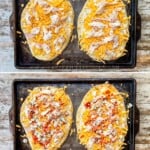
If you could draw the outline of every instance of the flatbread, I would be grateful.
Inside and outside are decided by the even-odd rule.
[[[67,0],[29,0],[29,1],[25,7],[21,15],[21,28],[27,40],[27,42],[31,51],[32,55],[36,58],[40,60],[46,61],[50,61],[52,60],[62,53],[63,51],[67,46],[69,42],[70,38],[72,34],[74,21],[74,12],[71,3]]]
[[[87,53],[92,59],[96,61],[101,62],[116,60],[121,57],[125,55],[126,55],[127,50],[125,48],[129,38],[129,23],[130,17],[127,16],[126,7],[122,0],[87,0],[79,16],[78,21],[78,35],[79,43],[81,47],[81,50]]]
[[[82,101],[77,111],[76,120],[77,131],[78,139],[79,139],[81,144],[85,146],[88,150],[108,150],[106,149],[113,150],[119,150],[123,149],[124,142],[128,129],[127,122],[128,114],[128,110],[126,110],[124,102],[124,99],[120,92],[111,84],[105,83],[106,84],[101,84],[93,87],[87,92]]]
[[[67,137],[72,124],[72,120],[73,110],[72,103],[70,98],[65,92],[63,88],[59,88],[48,86],[46,87],[37,87],[32,90],[31,91],[23,103],[21,107],[20,114],[20,120],[23,127],[27,136],[29,142],[32,150],[56,150],[61,147],[62,143],[63,144]]]

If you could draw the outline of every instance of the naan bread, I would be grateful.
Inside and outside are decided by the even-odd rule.
[[[127,122],[128,116],[128,112],[125,107],[124,100],[124,99],[119,91],[111,84],[105,83],[106,84],[102,84],[92,87],[87,93],[84,97],[78,109],[76,118],[77,134],[81,144],[85,146],[88,150],[121,150],[124,144],[125,137],[127,133],[128,129]]]
[[[72,121],[73,110],[72,103],[69,97],[65,92],[63,88],[57,88],[49,86],[47,87],[37,87],[32,90],[23,103],[21,107],[20,114],[20,120],[23,127],[25,131],[30,144],[32,150],[56,150],[61,147],[62,143],[63,144],[67,137],[71,127]]]
[[[57,56],[61,54],[68,44],[71,36],[72,35],[74,20],[74,12],[71,3],[67,0],[29,0],[29,1],[23,11],[21,17],[21,25],[22,31],[23,31],[32,54],[34,57],[40,60],[46,61],[50,61],[57,57]]]
[[[78,21],[78,35],[79,43],[81,47],[81,50],[85,52],[94,60],[100,62],[110,61],[115,60],[125,55],[127,50],[125,48],[129,38],[129,17],[127,16],[126,7],[122,0],[87,0],[79,16]]]

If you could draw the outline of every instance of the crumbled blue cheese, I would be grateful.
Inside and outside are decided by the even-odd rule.
[[[25,138],[21,141],[26,144],[27,143],[27,139]]]
[[[133,106],[130,102],[127,106],[128,109],[132,108]]]

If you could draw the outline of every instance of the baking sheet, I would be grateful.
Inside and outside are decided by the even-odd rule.
[[[78,70],[85,69],[92,69],[113,68],[131,68],[136,66],[136,51],[137,41],[140,37],[141,25],[141,20],[137,10],[138,1],[136,0],[131,0],[131,4],[127,6],[127,11],[128,13],[131,17],[131,25],[129,29],[130,33],[130,38],[126,46],[126,48],[128,51],[127,55],[122,57],[116,61],[108,62],[105,64],[94,61],[86,54],[84,52],[80,51],[80,48],[78,44],[78,39],[76,39],[72,42],[69,43],[69,44],[62,54],[52,61],[44,62],[45,61],[40,61],[34,58],[31,54],[28,46],[29,45],[21,43],[25,41],[25,38],[21,30],[20,25],[20,19],[21,13],[23,9],[22,4],[25,6],[28,1],[29,0],[13,0],[14,11],[11,17],[10,18],[10,23],[12,34],[15,44],[15,65],[17,68],[28,69],[36,68],[37,69],[53,69],[51,70],[57,69],[65,71],[65,70],[70,69]],[[77,26],[77,22],[78,16],[81,11],[86,0],[70,0],[74,9],[75,13],[75,26]],[[76,28],[75,28],[73,33],[73,35],[77,36],[77,32]],[[57,61],[58,62],[63,59],[64,60],[61,64],[57,65]],[[16,33],[18,31],[22,33],[21,35]]]
[[[21,125],[19,116],[20,112],[20,108],[22,104],[21,98],[25,99],[27,97],[28,93],[28,89],[33,89],[34,87],[41,86],[51,86],[62,87],[67,86],[66,92],[68,93],[71,98],[73,104],[74,110],[73,116],[74,120],[74,122],[72,126],[73,129],[75,129],[75,118],[77,109],[81,102],[84,96],[91,87],[98,84],[103,83],[106,81],[115,85],[115,86],[119,91],[126,92],[129,94],[129,98],[125,101],[126,107],[128,103],[131,103],[133,106],[130,110],[129,114],[128,125],[129,130],[128,131],[125,142],[127,144],[124,150],[134,150],[135,148],[135,137],[139,129],[139,112],[136,106],[136,81],[133,79],[67,79],[69,80],[64,79],[42,80],[37,80],[31,79],[33,80],[15,80],[13,84],[13,103],[12,107],[10,111],[10,123],[13,135],[14,135],[14,150],[30,150],[30,147],[28,142],[26,143],[22,142],[27,138],[24,138],[20,136],[25,134],[24,130],[21,126],[21,129],[16,127],[16,125]],[[76,132],[69,136],[68,137],[61,149],[62,150],[83,150],[85,149],[81,144],[80,146],[79,142],[76,137]]]

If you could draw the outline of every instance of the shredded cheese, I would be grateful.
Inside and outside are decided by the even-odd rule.
[[[65,42],[59,43],[59,47],[56,48],[54,41],[60,37],[64,37],[66,39],[70,38],[73,25],[73,9],[70,7],[72,7],[69,1],[67,0],[59,0],[55,1],[47,0],[43,0],[37,1],[39,0],[35,0],[33,1],[29,1],[26,6],[22,14],[21,23],[22,29],[25,34],[30,48],[33,55],[37,58],[41,58],[44,56],[48,59],[53,58],[58,55],[60,54],[64,47]],[[30,46],[33,43],[37,43],[41,45],[41,47],[34,47]],[[70,21],[66,18],[72,18]],[[61,19],[64,18],[64,14],[66,19]]]
[[[79,15],[79,20],[83,20],[77,25],[81,27],[79,35],[79,42],[81,46],[81,49],[86,52],[90,56],[97,61],[105,61],[114,60],[124,55],[125,55],[125,47],[127,42],[129,38],[129,30],[128,32],[129,20],[126,11],[126,7],[122,0],[115,1],[111,0],[88,0],[85,5],[84,9],[81,12],[80,17]],[[90,31],[90,36],[86,36]],[[117,37],[113,41],[112,37]],[[109,53],[107,53],[107,50],[112,51]],[[106,41],[106,37],[110,39]],[[108,54],[113,53],[113,56]],[[92,35],[92,33],[93,29],[94,31]],[[98,44],[98,46],[97,43],[101,43],[102,44]],[[96,47],[94,46],[92,45],[97,45]],[[101,32],[98,31],[101,29]]]
[[[124,144],[125,135],[127,134],[128,129],[127,124],[127,120],[129,111],[125,109],[124,103],[124,99],[116,88],[112,85],[108,83],[104,83],[106,84],[99,85],[92,88],[85,96],[83,100],[83,101],[79,107],[82,111],[80,109],[80,114],[81,118],[77,118],[78,123],[79,123],[77,127],[78,136],[81,144],[85,145],[88,149],[97,150],[101,147],[101,149],[106,149],[106,147],[110,147],[108,145],[114,149],[121,149]],[[94,92],[94,97],[93,95]]]
[[[42,87],[38,88],[34,88],[30,93],[30,94],[25,101],[26,104],[25,107],[21,113],[25,113],[27,114],[22,116],[26,116],[26,118],[22,118],[22,123],[25,128],[25,131],[27,131],[27,136],[30,132],[32,139],[35,145],[38,144],[44,149],[47,149],[51,144],[56,146],[57,148],[57,145],[65,135],[69,130],[70,127],[72,123],[72,105],[69,98],[65,93],[64,89],[63,88],[46,87]]]

